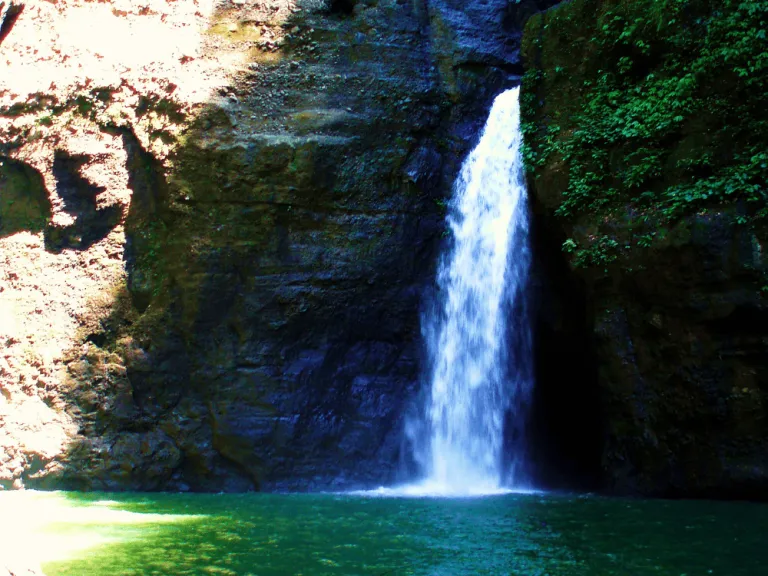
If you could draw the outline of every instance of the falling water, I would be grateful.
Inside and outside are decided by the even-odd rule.
[[[418,433],[427,441],[416,452],[427,477],[417,488],[427,493],[458,494],[488,493],[525,486],[522,433],[525,403],[530,391],[530,328],[525,316],[524,292],[529,265],[527,201],[520,147],[522,138],[519,123],[519,88],[513,88],[496,97],[479,142],[464,163],[456,183],[447,220],[454,240],[440,262],[437,280],[439,295],[435,306],[423,316],[423,331],[429,354],[431,391]]]

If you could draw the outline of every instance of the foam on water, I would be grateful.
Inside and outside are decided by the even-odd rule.
[[[470,498],[500,496],[514,494],[539,494],[543,492],[534,489],[493,487],[481,486],[463,491],[456,490],[455,488],[426,481],[418,484],[410,484],[388,487],[383,486],[375,489],[354,491],[344,493],[358,496],[369,497],[398,498]]]

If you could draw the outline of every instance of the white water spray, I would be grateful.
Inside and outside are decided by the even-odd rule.
[[[504,91],[494,102],[479,142],[463,164],[447,217],[454,242],[440,262],[437,280],[439,295],[435,307],[423,316],[423,333],[429,350],[431,389],[423,419],[411,428],[424,440],[415,437],[416,455],[426,474],[425,482],[401,489],[403,493],[459,495],[487,494],[526,487],[522,441],[525,405],[530,391],[530,328],[526,318],[524,294],[529,265],[527,200],[520,147],[519,88]]]

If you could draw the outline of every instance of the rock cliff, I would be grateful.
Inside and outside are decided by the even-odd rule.
[[[597,371],[571,375],[571,384],[599,404],[599,464],[595,477],[603,490],[628,494],[768,499],[768,374],[766,370],[766,266],[764,248],[768,235],[765,222],[768,177],[764,104],[766,60],[761,32],[768,21],[765,2],[714,2],[695,0],[662,3],[639,0],[575,0],[530,19],[525,30],[524,50],[528,71],[523,83],[530,186],[542,232],[551,248],[561,244],[561,269],[550,260],[550,273],[567,287],[552,301],[566,303],[571,313],[543,323],[553,335],[583,332]]]
[[[71,2],[28,2],[0,47],[0,55],[13,71],[30,70],[0,79],[1,286],[4,351],[0,360],[0,482],[1,486],[88,489],[238,490],[372,484],[392,480],[400,456],[401,418],[419,390],[419,301],[432,272],[443,229],[444,204],[463,155],[472,144],[494,94],[519,81],[521,25],[546,2],[428,0],[165,2]]]
[[[574,485],[622,494],[767,498],[768,378],[765,373],[766,266],[764,260],[766,170],[762,38],[766,17],[764,3],[697,0],[573,0],[527,21],[554,1],[324,0],[145,1],[30,0],[0,4],[0,56],[7,69],[0,86],[0,488],[234,490],[368,486],[391,481],[408,453],[401,445],[402,420],[420,391],[420,302],[430,290],[450,185],[496,94],[523,79],[524,111],[536,264],[531,293],[536,314],[537,379],[530,433],[534,473],[542,486]]]

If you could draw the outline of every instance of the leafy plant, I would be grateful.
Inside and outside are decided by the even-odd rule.
[[[768,216],[768,116],[765,112],[765,96],[768,92],[768,2],[758,0],[575,0],[530,21],[526,33],[525,57],[531,65],[523,80],[523,156],[528,170],[537,178],[552,171],[566,176],[556,213],[563,218],[589,217],[591,221],[613,220],[629,212],[651,215],[654,222],[669,221],[722,203],[745,202],[748,207],[745,223]],[[571,248],[575,258],[587,262],[604,261],[600,251],[609,247],[604,240],[595,254],[580,254],[589,247]],[[650,247],[650,240],[641,236],[636,245]]]

